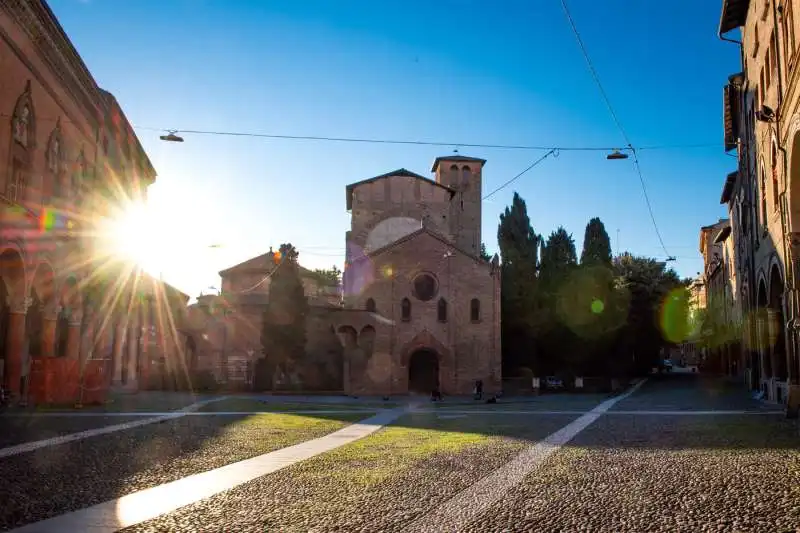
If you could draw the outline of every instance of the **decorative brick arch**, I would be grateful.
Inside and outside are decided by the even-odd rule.
[[[24,304],[28,288],[28,278],[25,266],[25,257],[20,247],[13,243],[8,243],[0,247],[0,277],[5,285],[6,290],[10,300],[7,304],[13,304],[18,306]]]
[[[429,350],[435,352],[439,359],[440,366],[450,366],[452,357],[449,349],[439,342],[431,332],[426,329],[418,334],[403,347],[401,354],[401,362],[402,366],[407,367],[413,353],[420,350]]]
[[[55,276],[55,271],[51,263],[45,259],[40,259],[32,271],[33,273],[30,282],[30,286],[28,292],[30,297],[35,292],[42,305],[49,308],[57,306],[58,294]]]
[[[800,245],[796,236],[800,229],[800,115],[796,114],[792,117],[785,145],[787,148],[785,155],[787,162],[786,168],[787,174],[784,178],[784,183],[783,190],[787,192],[788,214],[788,223],[792,246],[795,252]]]

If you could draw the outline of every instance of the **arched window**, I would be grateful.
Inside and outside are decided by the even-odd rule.
[[[464,165],[461,170],[461,184],[463,189],[468,188],[471,180],[471,171],[470,166]]]
[[[773,138],[771,146],[771,159],[772,181],[773,208],[777,210],[779,206],[779,194],[778,171],[778,154],[776,141]]]
[[[401,302],[401,319],[404,321],[409,321],[411,318],[411,303],[408,298],[404,298]]]
[[[450,187],[457,188],[459,184],[460,180],[460,170],[457,164],[452,164],[449,169],[450,179],[448,184]]]
[[[439,322],[447,322],[447,303],[444,298],[440,298],[438,302],[437,309],[437,318]]]
[[[476,322],[480,321],[480,302],[477,298],[473,298],[470,303],[470,318],[472,322]]]
[[[368,298],[365,304],[365,308],[367,312],[375,313],[376,311],[376,306],[375,302],[373,298]]]

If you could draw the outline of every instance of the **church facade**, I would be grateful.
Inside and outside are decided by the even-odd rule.
[[[482,172],[485,160],[457,155],[436,158],[433,164],[434,181],[404,168],[349,185],[346,189],[347,208],[351,214],[351,227],[346,236],[347,248],[343,282],[344,308],[335,319],[337,331],[344,345],[344,379],[346,392],[350,394],[428,394],[436,388],[444,394],[470,394],[477,379],[481,380],[487,393],[499,391],[501,384],[500,294],[501,279],[498,258],[487,261],[481,257],[481,206]]]

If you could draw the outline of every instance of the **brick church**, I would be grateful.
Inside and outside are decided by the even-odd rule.
[[[500,273],[497,258],[489,262],[481,258],[481,189],[483,160],[461,156],[436,158],[433,167],[435,181],[402,169],[346,186],[347,208],[351,213],[351,227],[346,236],[347,251],[342,287],[322,286],[313,271],[300,267],[300,274],[310,307],[306,322],[306,357],[276,379],[271,387],[279,389],[338,392],[354,395],[430,394],[437,387],[444,394],[470,394],[476,380],[483,380],[486,393],[499,391],[501,376],[500,326]],[[188,312],[196,368],[208,370],[230,387],[258,388],[247,371],[264,354],[260,340],[261,318],[269,300],[270,276],[277,264],[272,251],[221,271],[222,294],[201,296]],[[214,307],[225,312],[210,312]]]
[[[381,394],[428,393],[437,386],[445,394],[470,394],[476,380],[482,380],[488,393],[499,390],[501,382],[500,295],[500,272],[497,258],[487,261],[481,258],[481,203],[483,159],[455,155],[435,159],[431,170],[435,175],[434,181],[403,168],[346,186],[347,209],[351,212],[351,228],[346,237],[347,247],[343,284],[344,309],[337,321],[337,330],[345,346],[344,379],[346,392],[353,394]]]

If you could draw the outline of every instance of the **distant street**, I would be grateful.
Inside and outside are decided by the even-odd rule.
[[[505,400],[495,405],[448,399],[440,405],[423,402],[416,406],[369,400],[294,398],[228,398],[196,407],[196,413],[1,457],[0,530],[9,529],[113,500],[117,520],[97,531],[409,531],[794,531],[800,524],[800,440],[796,424],[785,420],[781,412],[749,399],[740,387],[695,375],[653,377],[627,398],[612,400],[601,395],[555,395]],[[255,456],[240,479],[220,493],[212,484],[226,482],[220,475],[165,514],[153,517],[151,508],[126,508],[128,499],[114,499]],[[148,418],[140,415],[0,417],[0,434],[18,430],[27,420],[26,441]],[[377,426],[353,426],[337,440],[320,453],[308,447],[305,461],[282,451],[285,468],[270,465],[275,450],[320,437],[381,412],[387,413]],[[57,518],[40,531],[66,530],[65,518]],[[78,514],[81,520],[97,520],[98,509]],[[362,438],[355,433],[359,427],[368,432]]]

